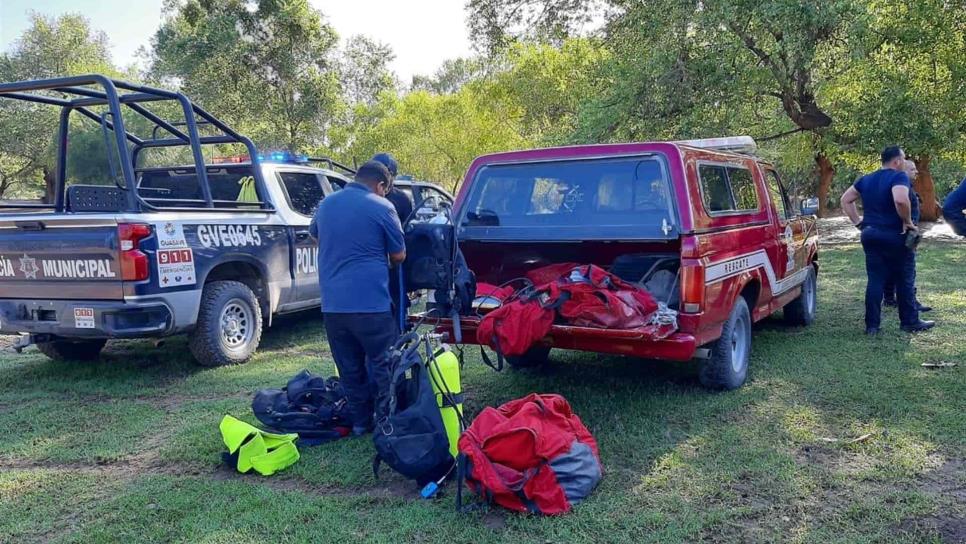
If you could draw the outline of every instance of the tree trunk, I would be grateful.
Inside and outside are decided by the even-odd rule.
[[[45,193],[43,203],[54,203],[56,192],[56,180],[53,170],[45,166],[42,171],[45,185]]]
[[[829,194],[832,184],[834,178],[835,170],[827,156],[823,153],[818,153],[815,158],[818,169],[819,178],[818,193],[819,206],[818,217],[826,217],[828,212],[828,202]]]
[[[921,200],[921,215],[920,220],[926,222],[934,222],[941,216],[941,208],[937,200],[934,179],[931,173],[930,168],[931,157],[928,155],[923,155],[913,159],[918,170],[918,174],[915,180],[912,180],[914,189],[918,194]]]

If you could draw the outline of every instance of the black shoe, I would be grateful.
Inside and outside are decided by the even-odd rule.
[[[920,303],[917,303],[917,311],[922,312],[929,312],[933,310],[933,308],[929,306],[926,306]]]
[[[920,320],[920,321],[911,325],[905,325],[900,328],[905,332],[914,333],[929,330],[935,326],[935,321],[930,321]]]
[[[877,336],[881,330],[877,327],[869,327],[865,329],[865,334],[869,336]]]
[[[357,437],[364,436],[372,431],[372,426],[352,426],[352,436]]]
[[[884,306],[891,307],[897,307],[898,304],[896,299],[884,299],[883,304]]]

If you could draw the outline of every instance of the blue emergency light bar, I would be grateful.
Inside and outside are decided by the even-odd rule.
[[[307,155],[296,154],[286,151],[274,151],[266,154],[258,154],[258,160],[265,162],[284,163],[291,164],[304,164],[309,162]]]

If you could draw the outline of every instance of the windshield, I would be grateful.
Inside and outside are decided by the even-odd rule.
[[[481,169],[472,186],[461,216],[461,238],[536,239],[564,240],[573,239],[664,239],[676,236],[676,222],[664,160],[658,156],[593,159],[488,166]]]

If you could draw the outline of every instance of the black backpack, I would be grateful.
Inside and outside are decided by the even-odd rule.
[[[373,441],[377,453],[373,465],[374,472],[378,478],[379,467],[383,461],[406,478],[415,480],[420,486],[445,479],[456,463],[449,451],[448,438],[420,348],[427,343],[413,332],[400,338],[390,352],[393,371],[389,394],[389,413],[377,422],[373,434]]]
[[[284,389],[264,389],[257,392],[252,403],[252,410],[257,419],[270,429],[284,433],[298,433],[300,437],[299,445],[313,445],[340,438],[347,435],[351,429],[345,392],[338,377],[323,378],[312,374],[307,370],[303,370],[291,378]]]
[[[435,309],[435,314],[440,317],[449,317],[453,315],[472,315],[472,302],[476,294],[476,280],[457,244],[454,226],[449,224],[411,223],[406,226],[405,241],[408,255],[402,265],[407,291],[412,291],[424,289],[433,290],[435,302],[431,304],[430,310]]]

